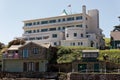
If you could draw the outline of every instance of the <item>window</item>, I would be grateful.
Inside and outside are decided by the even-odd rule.
[[[87,28],[88,28],[87,24],[86,27]]]
[[[58,30],[61,30],[61,27],[58,27]]]
[[[65,21],[65,18],[63,18],[62,21]]]
[[[83,34],[81,34],[81,37],[83,37]]]
[[[38,54],[39,53],[39,49],[37,48],[33,48],[33,54]]]
[[[44,36],[43,39],[48,39],[50,37],[48,36]]]
[[[69,37],[69,35],[68,33],[66,37]]]
[[[41,29],[41,32],[45,32],[49,30],[47,29]]]
[[[65,30],[65,27],[63,27],[63,30]]]
[[[41,40],[43,38],[41,37],[36,37],[37,40]]]
[[[36,22],[34,22],[33,25],[36,25]]]
[[[82,27],[82,24],[78,25],[75,26],[77,27]]]
[[[74,37],[77,37],[77,33],[74,33]]]
[[[57,44],[57,42],[54,42],[55,47]]]
[[[28,49],[23,49],[23,58],[27,58],[28,56]]]
[[[38,72],[39,70],[39,62],[24,62],[23,65],[23,71],[31,71]]]
[[[33,37],[29,38],[29,40],[36,40],[34,39],[36,38]]]
[[[47,24],[49,22],[47,21],[41,21],[41,24]]]
[[[37,32],[39,32],[39,29],[37,29]]]
[[[74,17],[71,17],[67,18],[67,21],[71,21],[74,20]]]
[[[49,23],[56,23],[56,20],[50,20]]]
[[[49,31],[55,31],[57,29],[55,28],[50,28]]]
[[[78,16],[77,15],[76,20],[81,20],[82,18],[82,16]]]
[[[78,45],[80,45],[80,42],[78,42]]]
[[[32,26],[32,23],[25,23],[25,26]]]
[[[54,38],[57,38],[57,34],[52,34],[53,39]]]
[[[41,22],[37,22],[37,25],[41,24],[39,23]]]
[[[89,36],[91,35],[86,35],[87,38],[91,37]]]
[[[36,30],[33,30],[33,33],[36,33]]]
[[[83,45],[83,42],[81,42],[81,45]]]
[[[73,46],[75,46],[75,43],[73,43]]]
[[[58,19],[58,22],[61,22],[61,19]]]

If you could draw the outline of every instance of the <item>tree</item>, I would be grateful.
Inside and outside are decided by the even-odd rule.
[[[1,43],[0,41],[0,49],[4,48],[5,47],[4,43]]]
[[[10,41],[8,44],[8,48],[12,45],[22,45],[26,42],[22,39],[17,39]]]

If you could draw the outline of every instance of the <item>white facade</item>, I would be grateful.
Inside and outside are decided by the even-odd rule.
[[[89,10],[87,15],[86,11],[86,7],[84,5],[82,8],[82,13],[76,14],[69,14],[71,15],[66,14],[59,16],[46,18],[30,20],[23,21],[24,23],[24,28],[23,26],[24,32],[22,38],[26,40],[27,41],[34,41],[42,43],[49,43],[53,46],[60,46],[58,45],[65,46],[81,46],[94,47],[99,48],[104,46],[104,43],[102,31],[99,27],[99,11],[95,9],[93,10]]]

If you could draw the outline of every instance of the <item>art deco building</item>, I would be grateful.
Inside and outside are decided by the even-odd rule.
[[[67,14],[65,10],[64,11],[62,15],[53,17],[44,18],[28,20],[23,21],[24,23],[24,27],[23,25],[24,32],[22,36],[22,38],[26,40],[27,41],[34,41],[40,43],[49,43],[53,46],[80,46],[91,47],[100,48],[104,47],[104,41],[102,31],[99,26],[99,11],[96,9],[90,10],[89,9],[87,13],[86,10],[86,5],[82,6],[82,13],[74,14]]]

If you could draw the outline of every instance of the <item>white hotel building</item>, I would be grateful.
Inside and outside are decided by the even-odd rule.
[[[23,26],[24,32],[22,38],[26,40],[27,41],[33,41],[43,43],[49,43],[53,46],[81,46],[92,47],[99,48],[104,47],[104,41],[102,31],[99,27],[99,11],[96,9],[90,10],[89,9],[87,14],[86,12],[86,6],[83,6],[82,9],[82,13],[74,14],[68,14],[64,12],[64,14],[59,16],[45,18],[29,20],[23,21],[24,23],[24,28]]]

